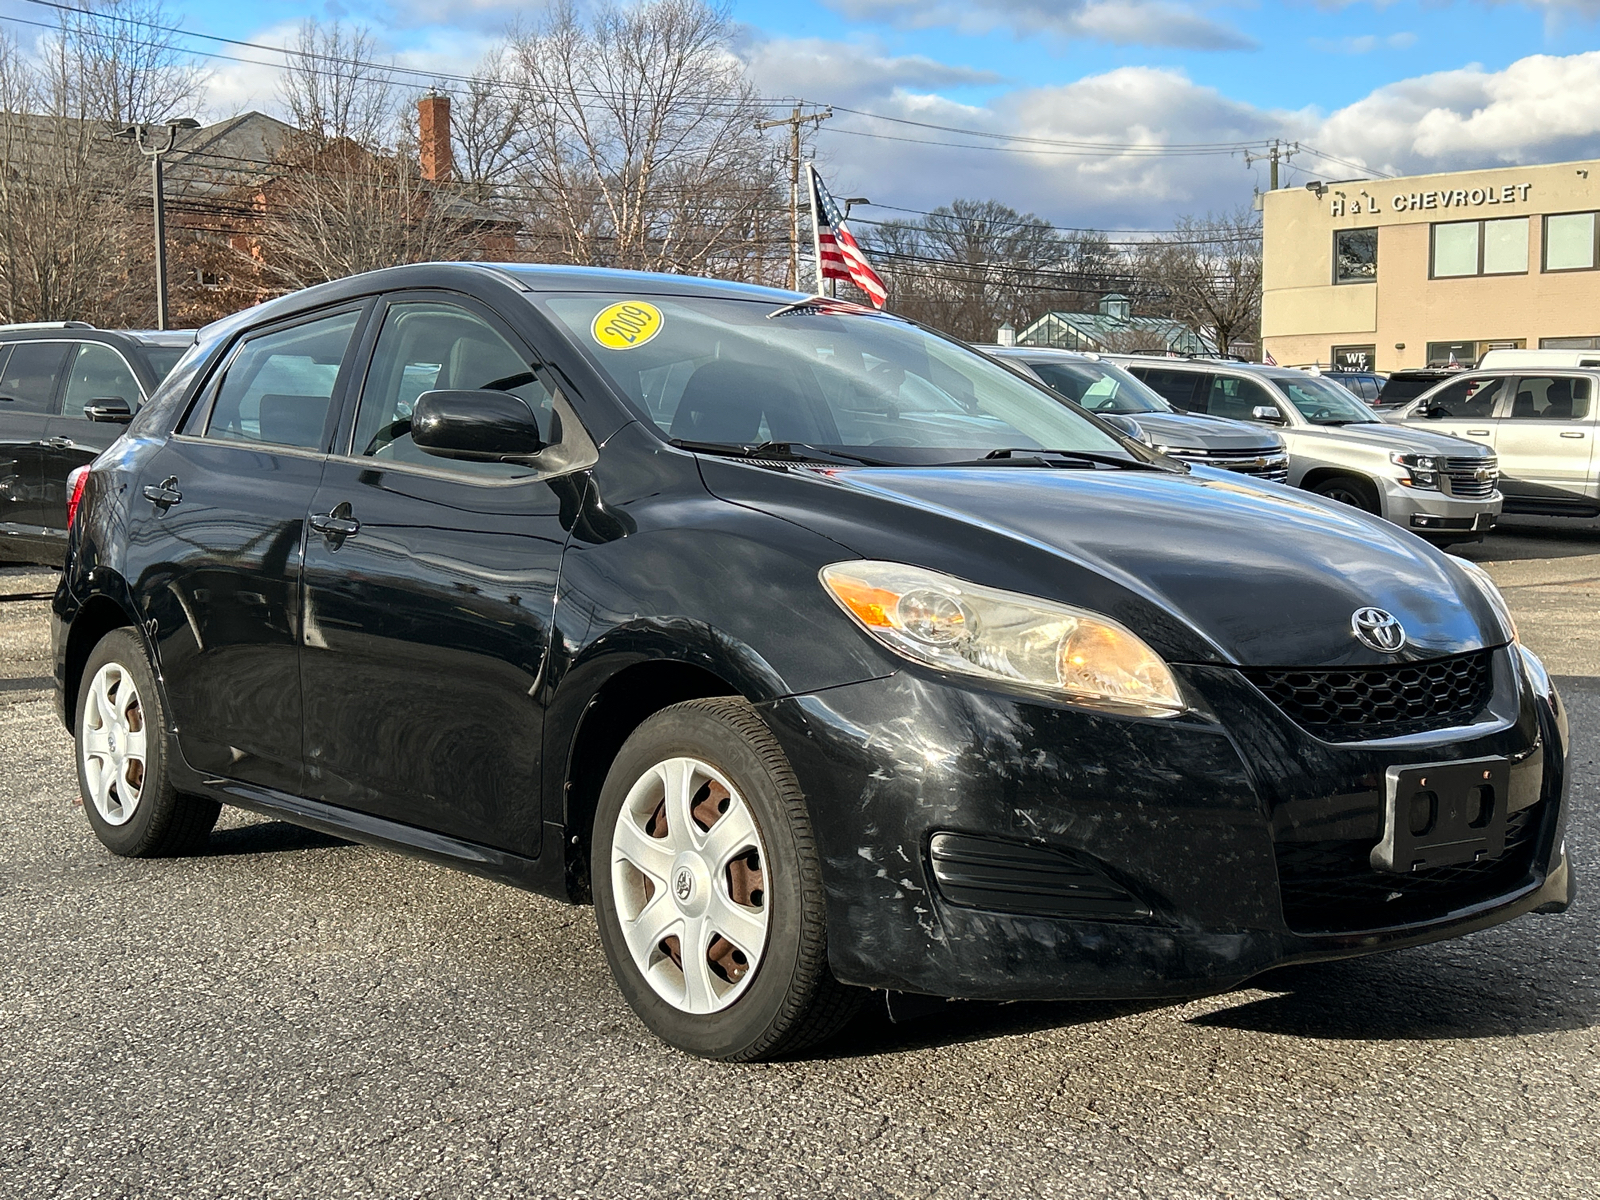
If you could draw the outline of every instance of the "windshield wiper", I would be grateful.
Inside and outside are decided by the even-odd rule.
[[[899,465],[882,460],[824,449],[800,442],[768,441],[757,444],[738,444],[714,442],[703,442],[671,437],[669,444],[686,450],[745,458],[781,459],[798,462],[849,463],[870,466],[892,466]]]
[[[936,465],[1026,465],[1032,462],[1052,466],[1061,466],[1064,462],[1076,462],[1091,466],[1108,466],[1119,469],[1138,470],[1154,470],[1182,473],[1188,470],[1186,465],[1170,466],[1090,451],[1023,448],[1001,448],[987,452],[981,459],[966,463],[945,463]]]

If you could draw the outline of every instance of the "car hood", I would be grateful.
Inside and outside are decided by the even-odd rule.
[[[1072,604],[1111,616],[1132,629],[1173,662],[1224,662],[1261,666],[1350,665],[1427,659],[1503,643],[1497,617],[1461,566],[1420,539],[1376,517],[1308,494],[1204,467],[1190,473],[1024,468],[887,468],[777,472],[706,458],[702,474],[715,494],[810,527],[863,557],[914,563],[974,581]],[[1400,619],[1409,640],[1399,656],[1381,654],[1358,643],[1351,628],[1356,609],[1380,606]]]
[[[1495,451],[1478,443],[1437,432],[1384,422],[1342,426],[1296,426],[1284,431],[1289,437],[1298,441],[1326,439],[1347,446],[1354,442],[1389,451],[1406,451],[1458,457],[1492,457]]]
[[[1275,433],[1246,423],[1199,415],[1151,412],[1126,414],[1143,428],[1156,443],[1177,450],[1189,448],[1211,450],[1266,451],[1278,449],[1281,441]]]

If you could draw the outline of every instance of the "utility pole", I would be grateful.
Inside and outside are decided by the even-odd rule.
[[[819,113],[803,114],[801,107],[795,106],[789,117],[756,123],[757,130],[763,131],[785,125],[790,126],[790,140],[789,159],[791,190],[790,199],[791,233],[790,245],[789,286],[791,290],[799,290],[799,202],[798,197],[801,160],[801,130],[805,124],[818,125],[833,115],[831,107]]]
[[[173,149],[179,131],[199,128],[199,122],[191,117],[164,121],[167,136],[164,144],[159,147],[145,141],[151,126],[131,125],[112,136],[118,139],[133,142],[143,154],[151,160],[152,176],[152,213],[156,274],[156,324],[158,330],[166,330],[168,326],[168,296],[167,292],[163,157]]]
[[[1269,161],[1269,190],[1279,189],[1279,169],[1280,161],[1285,163],[1300,151],[1299,143],[1286,143],[1274,138],[1265,154],[1244,153],[1246,166],[1262,160]]]

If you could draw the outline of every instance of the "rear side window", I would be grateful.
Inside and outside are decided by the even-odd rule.
[[[122,356],[107,346],[94,343],[84,343],[77,346],[69,372],[63,407],[66,416],[82,416],[84,407],[100,400],[121,398],[132,412],[138,408],[141,398],[138,382]]]
[[[330,405],[341,365],[360,315],[352,310],[244,340],[219,385],[206,432],[207,437],[321,450]]]
[[[1142,367],[1130,367],[1131,372],[1176,407],[1189,411],[1203,409],[1203,397],[1197,402],[1195,395],[1196,383],[1204,377],[1198,372]]]
[[[1210,416],[1241,421],[1254,421],[1253,410],[1258,407],[1268,407],[1278,410],[1276,399],[1266,387],[1251,379],[1218,375],[1211,377],[1205,405],[1199,407]]]
[[[1590,381],[1583,377],[1539,377],[1519,378],[1509,417],[1514,420],[1574,421],[1586,419],[1590,413]]]
[[[60,375],[65,365],[70,344],[59,342],[22,342],[14,345],[0,375],[0,410],[9,413],[49,413],[54,411],[54,400]]]

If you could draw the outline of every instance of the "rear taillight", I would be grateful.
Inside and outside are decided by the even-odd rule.
[[[67,509],[67,526],[71,527],[75,518],[84,491],[90,468],[86,465],[73,469],[67,477],[68,496]]]

